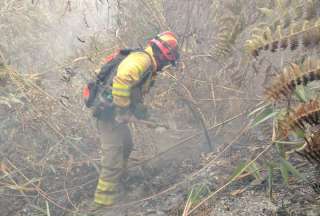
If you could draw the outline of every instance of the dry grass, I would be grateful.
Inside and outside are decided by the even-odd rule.
[[[216,1],[180,0],[176,1],[158,0],[112,1],[110,4],[118,9],[117,13],[109,13],[118,17],[117,24],[108,29],[100,16],[94,17],[90,5],[86,6],[83,1],[54,1],[49,4],[29,5],[13,0],[0,4],[0,10],[9,16],[0,16],[0,57],[6,66],[0,68],[0,86],[0,113],[6,113],[5,118],[0,115],[2,123],[0,137],[5,137],[1,146],[0,189],[3,193],[11,193],[9,201],[18,196],[22,206],[27,204],[37,212],[45,215],[49,206],[50,211],[59,214],[72,211],[80,211],[78,205],[81,201],[91,197],[95,186],[99,159],[99,146],[94,123],[89,112],[85,111],[81,99],[81,88],[86,81],[91,78],[99,64],[101,57],[110,52],[116,47],[144,45],[146,41],[158,32],[169,29],[177,33],[181,46],[182,59],[177,70],[168,70],[160,75],[155,90],[147,98],[147,102],[155,109],[162,112],[161,118],[165,122],[174,123],[176,131],[198,130],[195,135],[186,138],[182,137],[178,145],[183,145],[185,141],[203,134],[203,129],[208,129],[210,138],[214,140],[219,138],[224,143],[216,143],[218,149],[227,149],[218,156],[228,160],[233,146],[243,134],[239,135],[239,130],[248,120],[243,114],[260,102],[263,89],[261,84],[267,74],[257,74],[248,60],[243,54],[241,47],[247,34],[246,27],[254,23],[260,15],[252,9],[256,7],[267,7],[268,3],[257,2],[249,5],[235,4],[231,1]],[[226,10],[238,25],[221,42],[218,47],[213,45],[226,30],[223,27],[227,21],[219,18]],[[147,147],[145,143],[139,146],[140,163],[146,162],[155,156],[156,147]],[[135,125],[133,130],[138,141],[151,137],[157,139],[156,135],[144,125],[139,127]],[[108,1],[96,1],[96,11],[107,14]],[[200,121],[195,121],[194,117],[183,101],[190,101],[196,111]],[[221,58],[215,57],[219,50],[223,53]],[[55,9],[49,13],[50,4]],[[258,71],[263,66],[258,62]],[[72,11],[77,15],[72,19]],[[79,10],[82,6],[88,10]],[[233,143],[225,146],[221,144]]]

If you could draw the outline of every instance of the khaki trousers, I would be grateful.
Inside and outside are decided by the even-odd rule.
[[[129,128],[127,124],[119,124],[112,121],[104,121],[98,120],[98,128],[101,144],[101,169],[99,179],[96,190],[95,195],[95,203],[103,205],[113,205],[117,201],[119,197],[120,180],[121,176],[126,172],[128,160],[133,147],[132,137]]]

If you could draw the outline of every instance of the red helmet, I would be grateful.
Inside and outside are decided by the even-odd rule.
[[[175,34],[169,31],[167,31],[157,35],[155,38],[149,41],[149,45],[155,45],[159,48],[165,59],[166,60],[172,62],[177,61],[179,56],[178,51],[178,45],[177,40]]]

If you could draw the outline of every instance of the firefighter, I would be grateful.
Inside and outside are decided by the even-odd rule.
[[[97,185],[94,199],[94,203],[103,206],[110,206],[120,201],[122,197],[121,177],[126,171],[128,160],[133,147],[133,143],[128,124],[132,118],[143,119],[147,118],[147,109],[143,103],[143,96],[147,93],[154,82],[157,74],[164,67],[171,64],[174,65],[179,57],[177,40],[175,35],[171,32],[167,31],[158,35],[153,39],[149,41],[145,49],[134,51],[127,55],[117,66],[113,75],[109,78],[111,81],[111,87],[109,93],[108,98],[112,100],[112,105],[108,109],[104,109],[95,115],[98,120],[98,129],[100,137],[102,157],[101,160],[101,169]]]

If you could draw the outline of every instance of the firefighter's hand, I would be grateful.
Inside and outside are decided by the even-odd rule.
[[[137,104],[134,107],[133,111],[132,111],[134,116],[138,119],[142,119],[145,120],[149,118],[148,108],[143,104],[141,103]]]
[[[115,121],[119,124],[126,124],[132,121],[132,116],[126,115],[122,115],[120,116],[116,116]]]
[[[130,111],[128,110],[130,109],[118,107],[115,110],[115,121],[120,124],[127,123],[131,121],[133,116],[132,115]]]

